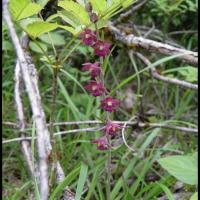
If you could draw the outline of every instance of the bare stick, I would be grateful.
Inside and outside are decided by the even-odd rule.
[[[37,137],[38,137],[37,141],[38,149],[39,161],[40,183],[40,196],[41,200],[47,200],[48,198],[49,189],[48,182],[48,173],[47,156],[47,152],[46,147],[45,138],[48,137],[48,131],[45,120],[44,116],[41,112],[41,106],[40,95],[39,97],[36,91],[38,91],[37,90],[32,83],[32,81],[29,73],[28,66],[26,59],[24,55],[24,52],[21,46],[18,38],[9,12],[7,7],[8,5],[8,1],[6,0],[7,1],[3,1],[3,11],[4,11],[3,15],[6,22],[7,23],[11,38],[16,51],[17,56],[19,61],[25,85],[29,98],[31,105],[34,120],[36,125]]]
[[[20,65],[18,61],[17,62],[15,68],[15,82],[14,93],[15,105],[17,116],[17,118],[19,122],[19,128],[21,133],[21,137],[25,137],[24,133],[25,131],[26,126],[26,122],[24,113],[22,100],[21,97],[21,91],[23,90],[21,73],[20,69]],[[32,158],[32,152],[30,146],[30,142],[26,140],[21,141],[21,145],[22,151],[26,160],[26,162],[28,166],[29,171],[32,177],[36,176],[35,175]],[[23,41],[23,38],[22,39]]]
[[[31,55],[27,52],[29,51],[25,51],[26,60],[27,60],[29,68],[30,76],[31,76],[32,84],[33,84],[38,97],[40,97],[40,95],[38,87],[38,77],[35,65],[33,63]],[[59,162],[57,161],[51,165],[53,165],[53,168],[57,169],[56,170],[56,180],[58,184],[63,181],[65,177],[64,172]],[[63,200],[73,199],[75,195],[73,197],[72,193],[73,194],[67,186],[63,191]],[[51,154],[50,153],[52,149],[52,146],[50,141],[50,137],[49,132],[46,138],[45,142],[47,153],[47,154]],[[42,104],[40,103],[41,104],[37,106],[40,106],[41,115],[43,116],[43,119],[45,119],[45,115],[44,111],[42,107]],[[45,123],[46,127],[47,127],[46,121]],[[50,127],[50,124],[49,125]]]
[[[194,133],[198,133],[198,129],[194,128],[177,126],[165,124],[159,123],[145,123],[139,122],[139,123],[135,121],[113,121],[114,123],[118,123],[122,125],[123,125],[124,129],[134,125],[139,127],[142,128],[160,128],[167,129],[178,130],[183,132]],[[88,128],[76,129],[71,130],[54,133],[54,137],[59,135],[63,135],[73,133],[90,132],[94,132],[102,130],[105,127],[92,127]],[[3,140],[2,143],[4,144],[13,142],[17,142],[21,141],[26,140],[36,139],[36,136],[35,138],[29,137],[18,137],[20,138],[15,138],[7,140]],[[94,121],[97,124],[102,122]],[[89,121],[90,123],[93,121]]]
[[[195,90],[198,90],[198,85],[196,84],[194,84],[184,81],[173,78],[166,77],[162,75],[158,74],[158,73],[155,68],[151,68],[150,70],[153,77],[157,79],[165,82],[174,84],[187,88]],[[151,63],[146,57],[141,54],[137,52],[134,52],[134,54],[138,56],[146,65],[150,65]]]
[[[139,125],[137,121],[113,121],[113,123],[117,123],[123,125],[126,123],[127,126],[134,126],[138,125],[140,127],[155,127],[155,126],[168,129],[174,129],[183,131],[188,132],[193,132],[197,133],[198,131],[198,129],[189,128],[185,127],[169,125],[161,123],[139,123]],[[55,126],[59,126],[64,125],[68,126],[69,125],[74,125],[89,124],[87,125],[94,124],[103,124],[103,122],[98,120],[89,120],[87,121],[80,121],[64,122],[60,122],[54,123]],[[94,129],[94,131],[100,130],[95,128],[94,128],[90,127],[92,128],[76,129],[71,130],[55,133],[53,134],[64,133],[71,133],[78,132],[89,131],[93,129]],[[16,124],[11,122],[8,123],[10,125],[11,124],[16,126]],[[8,124],[6,123],[8,122],[3,122],[4,124]]]
[[[178,57],[176,58],[181,59],[181,60],[191,64],[196,65],[198,64],[198,53],[196,52],[194,52],[184,49],[177,48],[167,44],[165,44],[155,41],[143,38],[144,37],[136,37],[135,35],[131,34],[127,35],[123,32],[114,26],[113,25],[110,21],[108,24],[108,26],[109,30],[114,34],[115,38],[115,39],[120,41],[128,46],[135,46],[143,48],[151,52],[162,53],[160,54],[169,55],[185,54]]]

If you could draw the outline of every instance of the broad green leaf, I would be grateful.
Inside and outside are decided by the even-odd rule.
[[[77,187],[76,191],[75,200],[80,200],[82,195],[82,193],[84,186],[87,176],[88,166],[86,164],[82,163],[80,173]]]
[[[68,31],[74,35],[78,34],[77,33],[77,31],[73,28],[69,26],[61,25],[59,25],[57,26]]]
[[[86,11],[84,7],[77,3],[70,0],[65,0],[60,2],[59,1],[58,6],[59,6],[72,13],[77,17],[75,18],[78,18],[81,23],[86,25],[90,24],[90,20],[89,15]]]
[[[21,27],[25,30],[28,25],[34,22],[43,22],[42,19],[38,18],[36,18],[30,17],[32,18],[28,18],[20,20],[19,24],[20,24]]]
[[[125,9],[126,8],[132,4],[135,0],[124,0],[126,1],[122,1],[122,5]]]
[[[37,0],[37,3],[41,5],[43,7],[51,0]]]
[[[65,11],[60,11],[56,14],[63,19],[63,20],[69,24],[74,27],[79,26],[81,25],[80,21],[76,16],[75,14],[69,11],[63,10]]]
[[[42,21],[40,22],[34,22],[30,24],[28,24],[28,25],[25,29],[29,35],[33,36],[35,38],[41,35],[42,34],[49,32],[57,28],[59,26],[55,23],[50,23]]]
[[[31,16],[38,13],[42,8],[39,4],[33,3],[29,0],[11,0],[9,6],[9,8],[11,12],[14,19],[15,20],[17,21]]]
[[[198,200],[198,192],[195,192],[190,199],[191,200]]]
[[[197,156],[193,155],[194,156],[171,156],[159,159],[158,162],[159,164],[173,176],[184,183],[192,185],[196,185],[197,183]]]
[[[100,0],[102,1],[96,0],[89,0],[89,1],[92,5],[93,10],[97,12],[99,15],[103,14],[103,11],[104,13],[107,7],[107,5],[106,0]]]
[[[42,48],[45,52],[47,51],[47,47],[44,43],[38,42],[40,44],[41,48],[35,43],[36,42],[31,41],[29,44],[30,49],[35,52],[43,54],[44,52],[40,49]]]
[[[52,33],[44,34],[39,37],[39,39],[46,43],[51,45],[52,43],[56,46],[64,45],[66,42],[63,36],[60,34],[53,32]]]

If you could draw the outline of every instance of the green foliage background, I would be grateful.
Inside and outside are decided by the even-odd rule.
[[[168,156],[179,155],[193,156],[197,149],[197,136],[193,134],[179,131],[156,128],[157,129],[141,129],[134,127],[127,130],[126,137],[129,144],[135,146],[143,156],[143,159],[133,156],[130,150],[123,145],[120,139],[120,134],[114,142],[116,148],[112,152],[113,176],[112,185],[111,200],[134,199],[156,200],[161,196],[166,195],[169,200],[173,199],[172,193],[183,192],[183,199],[189,199],[196,190],[196,185],[191,185],[186,181],[180,191],[176,190],[174,186],[177,180],[167,167],[161,164],[161,159]],[[59,28],[47,34],[36,34],[38,38],[32,38],[29,47],[39,74],[39,86],[46,115],[48,121],[51,113],[50,106],[51,102],[52,78],[51,65],[46,55],[53,61],[55,56],[51,43],[63,60],[67,55],[67,59],[63,64],[59,79],[56,115],[56,121],[73,121],[93,119],[97,119],[102,116],[99,107],[99,99],[90,98],[82,86],[90,79],[89,74],[81,72],[81,64],[89,59],[93,61],[91,49],[81,45],[78,39],[73,38],[72,34],[65,29]],[[169,123],[175,125],[197,127],[197,92],[159,81],[152,81],[147,71],[139,75],[131,82],[120,88],[115,95],[122,101],[122,105],[114,116],[114,120],[128,120],[131,116],[138,115],[144,122]],[[152,0],[146,2],[142,8],[134,12],[129,19],[120,23],[125,32],[132,32],[137,35],[146,33],[154,26],[156,31],[149,35],[148,38],[191,50],[197,52],[197,0]],[[88,190],[82,194],[82,198],[89,200],[105,200],[105,183],[106,175],[105,171],[106,153],[98,151],[90,142],[93,138],[100,136],[99,132],[91,133],[82,132],[75,134],[68,134],[62,137],[56,137],[57,146],[62,156],[60,160],[67,176],[63,185],[69,185],[74,192],[81,189],[84,181]],[[31,181],[18,143],[3,144],[3,199],[29,199],[33,192],[35,187]],[[120,43],[114,41],[105,28],[105,38],[112,41],[115,47],[107,64],[105,80],[106,86],[112,90],[131,75],[147,67],[134,56],[129,56],[127,48]],[[3,23],[2,33],[3,37],[3,50],[2,57],[3,61],[2,74],[2,113],[3,121],[15,122],[16,119],[13,96],[15,53],[5,24]],[[161,62],[157,69],[164,75],[197,84],[197,68],[174,59],[167,62]],[[19,137],[19,132],[12,127],[3,125],[3,140]],[[153,53],[149,53],[141,49],[137,49],[154,62],[161,60],[164,56]],[[31,111],[26,94],[24,100],[27,121],[32,125]],[[55,128],[59,131],[76,128],[75,126],[61,127]],[[130,110],[125,102],[128,97],[133,104]],[[61,191],[62,187],[54,188],[52,195]],[[34,127],[27,131],[29,135],[34,134]],[[16,26],[19,36],[22,31],[20,27]],[[52,19],[51,23],[55,23],[57,18]],[[22,20],[23,15],[15,17]],[[86,180],[81,180],[80,173]],[[62,22],[63,18],[59,18],[58,22]],[[118,19],[115,15],[111,20]],[[24,19],[22,24],[28,24]],[[135,23],[139,31],[134,28]],[[156,86],[157,93],[152,86]],[[78,128],[84,128],[81,124]],[[37,155],[36,148],[33,149]],[[40,9],[37,5],[35,9]]]

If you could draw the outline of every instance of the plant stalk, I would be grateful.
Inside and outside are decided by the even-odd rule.
[[[107,200],[110,200],[111,186],[110,188],[111,176],[111,160],[112,158],[110,146],[111,146],[110,139],[109,135],[108,134],[106,135],[108,142],[109,148],[107,156],[107,164],[106,162],[107,173],[108,179],[107,177],[106,192]],[[104,86],[104,73],[103,64],[104,62],[103,57],[100,57],[100,65],[101,67],[100,80]],[[98,39],[100,39],[100,34],[96,23],[95,22],[95,26],[97,34]],[[110,119],[109,113],[107,111],[106,113],[106,121],[109,121]],[[105,96],[107,95],[103,94],[103,98],[107,97]]]
[[[51,107],[50,122],[50,126],[49,131],[50,129],[50,135],[52,147],[51,155],[50,156],[52,160],[52,165],[50,175],[50,181],[49,179],[50,189],[53,184],[53,182],[55,175],[55,165],[57,161],[57,157],[56,146],[55,140],[53,136],[54,132],[54,124],[53,126],[55,119],[56,102],[57,92],[57,81],[59,70],[59,69],[56,65],[53,69],[53,75],[52,92],[52,102]]]

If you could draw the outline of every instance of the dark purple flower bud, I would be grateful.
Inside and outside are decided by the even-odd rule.
[[[105,133],[112,136],[115,136],[117,132],[122,126],[118,124],[111,121],[108,121],[104,129]]]
[[[80,33],[80,37],[83,43],[86,45],[90,46],[94,45],[95,41],[96,43],[97,38],[96,33],[95,35],[95,31],[94,33],[91,29],[86,28],[83,32]]]
[[[86,11],[90,13],[91,11],[92,13],[92,6],[90,2],[88,2],[85,6]]]
[[[100,74],[101,70],[100,66],[100,62],[97,62],[93,63],[85,63],[81,65],[83,65],[82,70],[83,71],[90,71],[91,73],[92,78],[95,78]]]
[[[108,141],[106,136],[102,136],[104,137],[101,137],[92,141],[93,144],[96,144],[98,149],[100,150],[104,150],[108,149],[109,146]]]
[[[119,105],[119,100],[115,99],[114,99],[111,97],[106,97],[105,99],[101,100],[101,107],[105,110],[109,112],[111,112],[115,110]]]
[[[105,41],[99,40],[97,41],[96,42],[93,46],[92,46],[94,50],[95,55],[97,55],[101,57],[104,57],[109,54],[110,50],[111,44]]]
[[[100,96],[104,93],[106,92],[106,88],[104,86],[101,82],[91,81],[90,81],[88,85],[85,86],[85,89],[90,92],[91,92],[92,96]]]
[[[90,16],[90,21],[94,23],[96,23],[98,21],[98,17],[96,13],[91,13]]]

